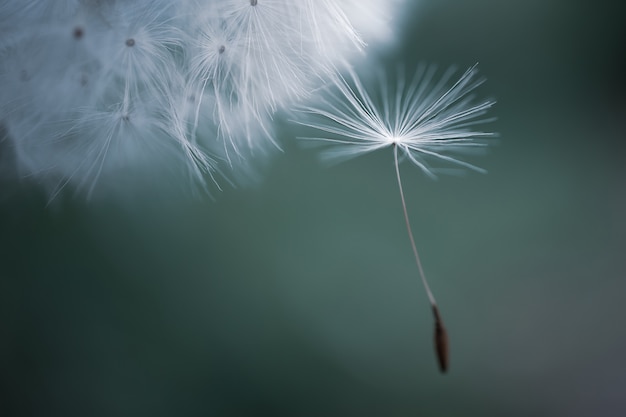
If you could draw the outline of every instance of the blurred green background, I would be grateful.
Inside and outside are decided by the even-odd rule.
[[[221,191],[215,199],[137,198],[132,202],[65,200],[46,208],[46,196],[35,187],[3,181],[0,212],[0,415],[42,416],[626,416],[626,118],[625,11],[618,1],[509,1],[423,0],[403,15],[398,45],[371,52],[387,70],[404,61],[409,68],[422,61],[465,68],[478,61],[486,82],[479,94],[498,99],[493,127],[502,136],[487,156],[472,160],[490,172],[430,181],[408,163],[402,166],[409,209],[419,249],[451,336],[451,372],[443,377],[437,370],[432,343],[432,317],[415,267],[405,229],[390,152],[375,153],[328,169],[318,164],[315,151],[303,150],[292,141],[298,130],[285,124],[279,132],[286,151],[273,159],[259,185]]]

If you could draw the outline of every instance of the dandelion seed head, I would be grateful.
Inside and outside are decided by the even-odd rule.
[[[165,168],[159,151],[188,164],[190,176],[199,179],[219,171],[216,164],[227,164],[226,170],[238,168],[241,159],[262,157],[279,148],[275,136],[273,116],[282,110],[290,110],[295,101],[305,100],[352,57],[365,51],[365,32],[369,42],[377,40],[399,0],[384,2],[372,0],[181,0],[177,2],[154,0],[149,2],[125,0],[30,0],[21,2],[6,2],[0,8],[0,127],[6,133],[16,158],[16,170],[43,183],[53,182],[53,191],[69,188],[91,192],[96,185],[116,177],[115,171],[135,166]]]

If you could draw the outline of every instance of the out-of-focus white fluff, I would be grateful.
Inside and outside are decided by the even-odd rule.
[[[148,168],[163,170],[155,162],[171,161],[202,183],[224,164],[228,169],[273,141],[271,117],[278,110],[304,98],[338,68],[363,51],[366,44],[390,37],[390,18],[401,0],[383,2],[374,0],[183,0],[176,2],[161,0],[25,0],[18,2],[3,1],[0,5],[0,122],[11,146],[21,175],[33,177],[48,185],[53,196],[68,186],[91,193],[99,181],[116,180],[116,172]]]

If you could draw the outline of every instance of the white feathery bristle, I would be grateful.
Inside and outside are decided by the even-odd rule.
[[[376,40],[389,25],[385,17],[394,12],[398,2],[319,0],[182,0],[178,2],[117,0],[27,0],[0,4],[0,123],[7,134],[21,175],[56,184],[51,195],[70,188],[94,193],[98,183],[115,177],[111,174],[129,165],[159,171],[171,171],[155,165],[166,154],[174,164],[182,164],[198,183],[217,179],[213,173],[237,169],[238,162],[264,153],[264,147],[279,148],[272,125],[273,115],[308,97],[354,56],[363,53],[366,43]]]
[[[330,162],[338,162],[393,145],[397,146],[406,158],[430,177],[435,178],[440,169],[437,163],[447,165],[484,172],[481,168],[461,160],[457,155],[488,146],[485,140],[496,134],[474,129],[477,125],[494,120],[484,116],[496,102],[491,100],[477,100],[472,92],[485,81],[477,76],[477,69],[475,65],[470,68],[455,82],[450,81],[454,73],[453,69],[447,71],[436,81],[436,67],[420,66],[408,84],[402,68],[395,77],[381,76],[379,89],[367,89],[355,71],[350,70],[347,77],[338,76],[325,95],[315,104],[302,107],[299,113],[302,117],[297,122],[321,132],[319,137],[303,137],[326,146],[321,155]]]

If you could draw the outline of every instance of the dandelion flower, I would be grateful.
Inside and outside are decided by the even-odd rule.
[[[435,80],[436,68],[423,66],[418,69],[412,81],[407,85],[403,73],[399,70],[394,89],[387,86],[394,83],[381,78],[380,89],[374,92],[367,90],[357,75],[351,70],[348,78],[338,75],[328,98],[323,98],[318,106],[306,106],[300,110],[307,118],[297,122],[303,125],[322,131],[325,135],[306,139],[318,141],[329,146],[323,152],[324,157],[333,161],[345,160],[383,148],[392,148],[396,173],[406,226],[419,273],[435,318],[435,344],[440,370],[444,373],[448,367],[448,337],[434,296],[426,279],[410,225],[399,168],[399,154],[419,168],[429,177],[434,178],[440,169],[432,165],[437,162],[481,172],[486,171],[459,158],[457,154],[487,146],[486,139],[495,134],[473,129],[476,125],[489,121],[484,115],[496,103],[490,100],[476,101],[473,91],[485,81],[477,77],[477,69],[475,64],[450,86],[450,80],[455,71],[449,69],[439,80]]]

